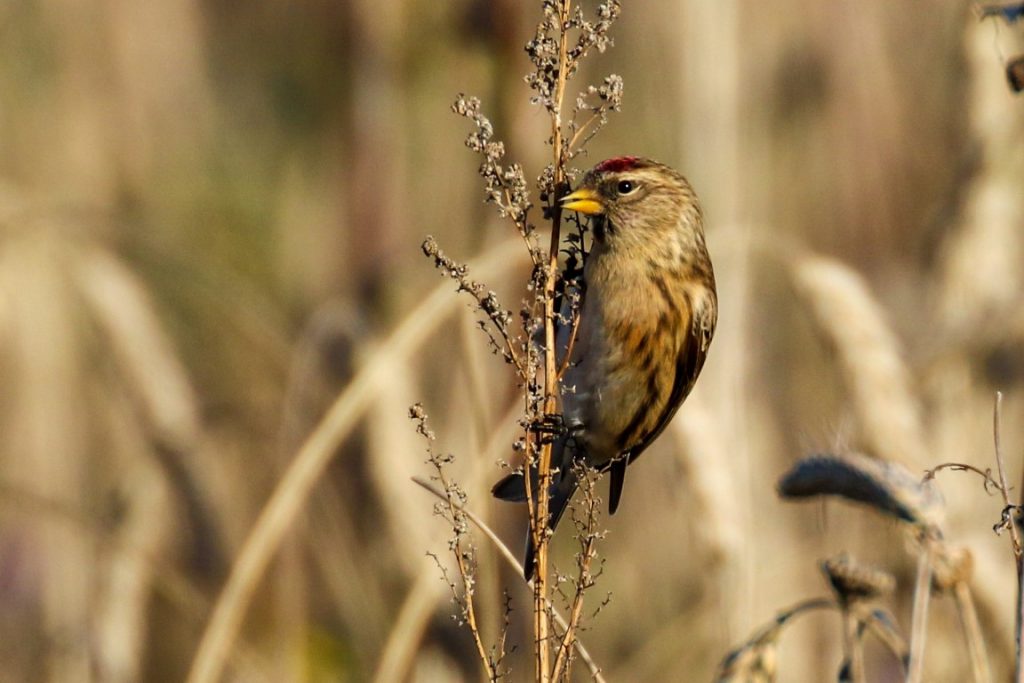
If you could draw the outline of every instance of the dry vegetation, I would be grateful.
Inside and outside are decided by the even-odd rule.
[[[0,606],[0,681],[127,681],[478,680],[480,660],[430,552],[445,560],[450,528],[429,514],[437,500],[410,480],[432,473],[407,410],[421,401],[430,414],[436,452],[458,454],[448,471],[467,496],[468,523],[491,527],[518,555],[524,511],[490,501],[488,490],[517,437],[524,404],[511,375],[477,330],[477,314],[424,260],[419,246],[428,233],[514,308],[532,271],[521,237],[482,203],[473,160],[460,146],[466,122],[448,111],[455,92],[479,93],[509,151],[533,179],[550,160],[550,121],[528,103],[522,42],[532,33],[540,3],[497,1],[112,2],[57,0],[0,6]],[[1024,449],[1024,100],[1011,89],[1024,30],[997,13],[982,22],[965,2],[628,2],[613,31],[617,48],[582,67],[580,84],[620,72],[626,85],[623,108],[576,165],[623,153],[651,155],[686,171],[704,201],[722,308],[716,339],[697,389],[649,455],[630,471],[630,491],[597,551],[606,561],[587,608],[612,598],[579,637],[607,681],[714,680],[834,680],[844,660],[852,680],[899,680],[905,662],[929,681],[1007,680],[1013,670],[1016,570],[997,486],[971,472],[924,473],[947,461],[970,465],[998,482],[993,453],[993,395],[1001,390],[1001,446],[1009,502],[1019,501]],[[525,681],[532,670],[531,593],[497,544],[471,526],[477,562],[475,618],[490,649],[511,614],[502,668]],[[885,509],[929,510],[921,519],[874,514],[831,498],[801,505],[779,499],[775,483],[812,452],[860,462],[872,482],[899,467],[906,492],[930,491]],[[565,531],[551,547],[554,564],[571,569],[576,545]]]

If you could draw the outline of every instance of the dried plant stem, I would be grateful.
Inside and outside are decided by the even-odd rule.
[[[929,540],[923,539],[923,547],[918,559],[918,564],[914,592],[913,608],[910,639],[910,655],[906,683],[920,683],[922,679],[924,650],[927,636],[927,629],[928,609],[932,585],[932,573],[931,554],[927,544]]]
[[[443,499],[448,509],[448,517],[456,527],[452,548],[462,583],[463,617],[472,635],[478,656],[488,681],[497,681],[498,675],[494,662],[483,642],[477,620],[474,593],[475,573],[471,558],[475,553],[468,545],[462,532],[462,523],[459,518],[466,515],[464,508],[456,499],[456,490],[446,475],[441,461],[436,461],[436,478],[441,483],[444,494]]]
[[[594,494],[595,482],[588,473],[584,473],[584,501],[582,515],[583,522],[578,522],[582,546],[577,559],[578,572],[575,591],[568,625],[564,630],[552,670],[552,680],[557,681],[563,677],[569,680],[570,662],[569,657],[581,619],[585,592],[594,585],[595,578],[591,571],[591,563],[596,554],[596,545],[600,535],[597,530],[598,510],[598,500]]]
[[[860,622],[856,614],[848,608],[844,608],[843,615],[844,649],[849,668],[850,679],[851,683],[865,683],[865,669],[862,642],[859,634]]]
[[[1007,480],[1001,445],[1001,426],[1002,392],[996,391],[993,412],[993,435],[995,456],[1004,505],[1010,516],[1008,525],[1012,542],[1016,566],[1017,584],[1017,596],[1015,616],[1015,683],[1024,683],[1024,662],[1022,662],[1022,624],[1024,624],[1024,556],[1017,526],[1018,512],[1014,510],[1009,498]]]
[[[1024,683],[1024,662],[1022,662],[1021,634],[1022,626],[1024,619],[1024,563],[1019,555],[1016,557],[1017,573],[1017,582],[1018,586],[1017,595],[1016,622],[1015,636],[1016,652],[1016,658],[1015,679],[1016,683]]]
[[[571,0],[565,0],[559,4],[559,66],[551,113],[555,200],[551,217],[552,224],[544,292],[544,331],[545,347],[544,360],[545,414],[551,415],[557,411],[558,377],[555,337],[555,292],[559,269],[558,257],[560,244],[561,208],[557,200],[565,183],[565,161],[563,148],[561,111],[568,74],[568,49],[569,37],[566,29],[571,13]],[[534,588],[534,622],[536,645],[536,680],[543,683],[551,680],[549,615],[547,611],[549,587],[547,574],[548,544],[547,524],[549,504],[552,444],[546,442],[540,449],[538,467],[537,513],[531,520],[531,528],[536,548]]]
[[[1002,392],[996,391],[993,413],[993,432],[994,448],[1001,493],[1005,507],[1011,507],[1008,493],[1009,489],[1002,455],[1001,440],[1001,424]],[[1022,555],[1022,547],[1016,524],[1011,523],[1009,527],[1010,535],[1013,546],[1014,553],[1018,561],[1018,568]],[[1019,640],[1020,626],[1018,622],[1018,642]]]
[[[439,286],[410,314],[353,379],[303,445],[261,512],[233,564],[230,576],[215,605],[187,679],[189,683],[212,683],[220,678],[237,636],[246,610],[261,579],[287,532],[303,507],[314,485],[375,394],[382,380],[390,372],[395,356],[403,357],[415,350],[443,321],[446,315],[458,309],[459,303],[450,293],[450,285],[446,283]],[[493,277],[520,265],[519,239],[505,241],[487,254],[475,269],[484,277]]]
[[[973,598],[967,582],[958,580],[954,588],[954,594],[964,633],[970,657],[973,680],[977,683],[991,683],[992,677],[986,653],[980,625]]]
[[[504,560],[519,574],[523,572],[523,567],[515,556],[493,530],[474,513],[463,507],[462,511],[465,515],[495,546]],[[571,644],[573,648],[587,667],[592,678],[597,683],[606,683],[600,669],[589,652],[576,636]],[[558,612],[554,606],[549,604],[548,607],[558,627],[564,631],[568,631],[571,623]],[[412,477],[414,482],[439,498],[444,499],[444,494],[431,483],[419,477]]]

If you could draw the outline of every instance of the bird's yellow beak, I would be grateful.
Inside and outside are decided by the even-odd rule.
[[[582,188],[560,199],[561,204],[563,209],[580,212],[589,215],[600,214],[604,213],[604,207],[597,192],[591,189],[586,188]]]

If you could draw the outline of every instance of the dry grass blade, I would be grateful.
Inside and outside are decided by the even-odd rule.
[[[909,373],[901,356],[898,341],[887,323],[883,312],[861,277],[850,268],[832,259],[804,256],[792,261],[792,274],[796,290],[810,307],[819,331],[835,350],[861,429],[862,439],[868,451],[881,457],[915,467],[922,466],[927,460],[924,448],[926,441],[920,417],[920,408],[911,390]]]
[[[852,501],[866,504],[881,512],[922,527],[936,527],[942,518],[942,501],[931,488],[923,484],[901,465],[853,453],[841,455],[817,455],[801,460],[788,472],[782,476],[777,486],[779,495],[785,498],[801,498],[822,495],[836,495]]]
[[[516,575],[522,575],[523,569],[522,565],[516,557],[493,531],[477,516],[468,509],[462,508],[467,518],[494,544],[503,558],[515,571]],[[573,647],[588,668],[593,680],[599,683],[605,683],[601,671],[588,651],[577,636],[573,641]],[[446,500],[443,492],[439,490],[431,483],[418,477],[413,477],[413,481],[440,499]],[[557,625],[564,631],[568,629],[569,623],[554,606],[548,605]]]
[[[953,589],[970,658],[974,683],[989,683],[993,680],[978,615],[970,588],[966,581],[958,581]]]
[[[923,675],[925,646],[927,638],[928,612],[932,588],[932,564],[929,552],[926,545],[919,556],[915,583],[910,636],[910,649],[907,667],[907,683],[920,683]]]
[[[398,683],[408,679],[410,668],[417,652],[420,648],[422,635],[438,601],[443,593],[443,585],[435,575],[436,565],[432,561],[419,574],[408,593],[381,654],[372,683]]]
[[[114,257],[100,249],[89,249],[75,264],[75,274],[78,285],[108,336],[115,356],[142,404],[146,419],[156,438],[168,442],[178,449],[191,447],[196,439],[198,427],[197,403],[185,371],[178,359],[169,340],[162,330],[143,286],[133,274]]]
[[[190,683],[210,683],[219,679],[241,624],[246,609],[261,578],[289,528],[302,508],[316,482],[335,453],[337,445],[348,435],[376,393],[378,384],[388,373],[395,357],[403,358],[414,351],[445,318],[463,303],[450,295],[450,283],[444,283],[436,288],[404,321],[366,363],[302,446],[258,518],[235,562],[228,580],[217,602],[193,663],[188,679]],[[508,240],[489,251],[474,268],[482,277],[489,278],[521,265],[525,259],[516,240]]]

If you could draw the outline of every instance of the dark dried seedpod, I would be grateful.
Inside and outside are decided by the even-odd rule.
[[[780,479],[777,489],[782,498],[801,498],[822,495],[837,495],[852,501],[867,504],[882,512],[922,527],[937,527],[941,521],[942,507],[941,499],[930,486],[923,484],[900,464],[855,453],[840,455],[823,454],[804,458]]]
[[[1009,83],[1013,91],[1018,93],[1024,90],[1024,53],[1009,61],[1006,67],[1006,72]]]
[[[1009,3],[995,3],[982,5],[978,7],[978,13],[981,19],[994,16],[1001,17],[1006,23],[1011,24],[1024,17],[1024,2],[1013,2]]]
[[[892,592],[895,586],[895,579],[885,571],[854,560],[848,555],[844,553],[822,562],[822,569],[837,595],[840,602],[846,604],[859,600],[868,600],[884,596]]]

